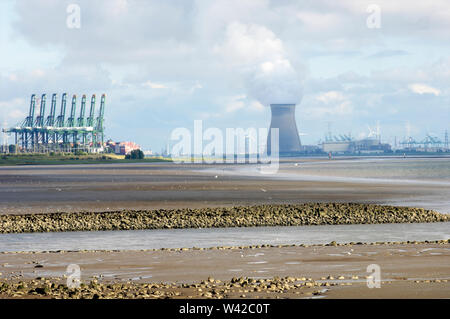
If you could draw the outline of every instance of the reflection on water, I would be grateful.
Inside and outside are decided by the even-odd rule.
[[[445,223],[391,224],[362,225],[302,226],[278,227],[226,228],[196,229],[146,230],[122,231],[65,232],[57,233],[0,234],[0,251],[40,251],[71,250],[131,250],[169,248],[195,247],[234,246],[269,244],[273,245],[290,244],[323,244],[333,241],[342,242],[413,241],[450,239],[450,222]]]

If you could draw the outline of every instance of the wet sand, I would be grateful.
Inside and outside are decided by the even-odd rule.
[[[246,174],[246,170],[252,171],[254,167],[247,165],[203,165],[164,163],[42,166],[0,167],[0,214],[15,214],[88,211],[95,212],[128,209],[133,210],[169,208],[191,208],[270,204],[293,204],[313,202],[347,202],[385,204],[433,209],[443,213],[449,213],[450,187],[431,183],[393,183],[385,180],[366,182],[351,179],[345,180],[326,179],[321,175],[319,180],[303,180],[302,170],[293,172],[293,162],[283,163],[280,171],[293,177],[289,179],[272,176]],[[312,159],[300,159],[295,162],[306,163]]]
[[[153,251],[106,251],[31,253],[9,253],[0,255],[1,262],[0,269],[2,281],[15,282],[19,281],[29,282],[36,277],[53,278],[50,282],[64,282],[63,276],[69,264],[78,264],[81,269],[81,281],[87,284],[96,276],[100,284],[123,283],[129,285],[148,283],[173,283],[170,288],[158,287],[163,291],[175,291],[180,294],[165,297],[200,298],[215,296],[204,293],[218,287],[205,287],[198,292],[199,286],[185,288],[182,284],[199,284],[210,277],[223,283],[229,282],[232,278],[247,277],[255,279],[266,279],[292,277],[292,287],[278,290],[263,289],[259,291],[238,286],[230,288],[227,293],[221,293],[222,297],[229,298],[245,296],[252,298],[306,298],[314,296],[333,298],[450,298],[450,245],[447,241],[439,243],[393,244],[324,246],[295,246],[251,248],[157,250]],[[366,270],[369,264],[378,264],[381,270],[381,288],[367,288],[366,277],[372,274]]]
[[[37,253],[14,253],[0,254],[0,286],[4,288],[4,283],[23,281],[39,288],[46,284],[49,288],[17,290],[0,292],[0,298],[54,298],[51,282],[64,284],[67,264],[79,264],[82,272],[82,281],[88,285],[95,275],[100,283],[125,286],[108,288],[94,283],[87,291],[69,295],[75,298],[87,297],[154,298],[208,298],[212,297],[235,298],[312,298],[318,297],[343,298],[450,298],[450,259],[449,244],[428,243],[414,244],[398,244],[383,245],[310,246],[185,250],[71,252]],[[59,212],[99,212],[125,210],[150,210],[164,208],[191,208],[278,204],[348,202],[419,207],[449,213],[450,187],[433,177],[428,183],[419,180],[393,182],[388,179],[363,180],[328,177],[321,171],[311,178],[292,166],[298,163],[324,160],[310,159],[293,161],[283,161],[282,176],[264,176],[245,173],[252,170],[251,166],[207,165],[181,165],[169,163],[0,167],[0,214],[21,214]],[[366,284],[367,268],[371,263],[381,266],[382,288],[369,289]],[[251,284],[252,292],[247,287],[249,280],[243,278],[231,284],[232,277],[245,277],[269,279],[264,283]],[[201,283],[211,276],[215,278],[211,283]],[[154,284],[162,282],[175,284]]]

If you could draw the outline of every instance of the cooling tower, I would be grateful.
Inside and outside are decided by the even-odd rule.
[[[279,128],[279,153],[293,153],[301,151],[301,145],[295,119],[295,104],[270,104],[272,115],[270,129],[275,128]],[[269,130],[268,138],[267,143],[267,151],[269,155],[271,152],[271,130]]]

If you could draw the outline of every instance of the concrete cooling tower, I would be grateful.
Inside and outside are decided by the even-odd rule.
[[[301,151],[301,145],[295,119],[295,104],[270,104],[272,115],[270,129],[275,128],[279,128],[279,154],[288,153],[293,153]],[[267,150],[268,154],[271,154],[271,130],[269,130],[268,138],[267,143]]]

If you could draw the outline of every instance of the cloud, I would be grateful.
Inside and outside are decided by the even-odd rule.
[[[235,65],[241,67],[246,67],[264,62],[270,60],[276,60],[281,58],[286,54],[281,40],[270,30],[264,26],[253,24],[245,24],[237,22],[233,22],[228,25],[226,29],[224,42],[215,46],[213,50],[216,54],[220,54],[230,65]]]
[[[228,113],[233,113],[240,110],[242,111],[253,112],[260,112],[266,109],[261,103],[255,100],[253,100],[246,95],[245,94],[242,94],[234,96],[227,98],[226,97],[225,108],[225,112]]]
[[[229,101],[227,102],[225,107],[225,111],[229,113],[232,112],[234,112],[241,109],[245,107],[245,103],[246,95],[239,95],[237,96],[231,97]]]
[[[167,89],[168,87],[166,85],[158,83],[156,83],[149,81],[147,81],[143,83],[142,86],[147,87],[153,89]]]
[[[328,104],[332,102],[340,101],[344,100],[344,97],[342,93],[337,91],[328,91],[317,96],[316,99],[326,104]]]
[[[409,89],[413,92],[419,94],[432,94],[436,96],[438,96],[442,93],[441,92],[440,90],[433,87],[429,86],[425,84],[415,83],[417,84],[413,84],[409,85]]]
[[[337,28],[340,28],[344,22],[342,16],[337,13],[311,12],[313,11],[301,11],[296,14],[296,16],[301,22],[305,28],[313,32],[323,32],[332,31]]]
[[[227,26],[224,42],[214,48],[215,54],[220,54],[227,63],[231,66],[242,68],[241,73],[245,77],[244,85],[248,94],[264,105],[279,103],[299,103],[302,96],[302,86],[300,78],[288,58],[282,42],[273,32],[264,26],[252,24],[245,24],[234,22]]]
[[[165,145],[165,136],[172,126],[188,126],[197,116],[204,116],[219,126],[266,126],[271,114],[262,106],[270,103],[302,101],[296,110],[303,130],[309,133],[308,138],[319,138],[325,129],[318,122],[338,118],[342,126],[363,126],[375,118],[393,123],[407,117],[419,127],[425,127],[430,123],[441,128],[448,126],[448,115],[450,72],[450,2],[443,0],[430,2],[377,0],[381,9],[382,29],[369,29],[366,24],[368,0],[318,1],[222,0],[166,1],[78,0],[81,10],[81,29],[66,28],[66,7],[72,0],[16,0],[13,12],[7,12],[13,22],[8,27],[7,52],[22,52],[20,56],[36,57],[36,52],[43,51],[58,58],[52,63],[37,60],[32,67],[9,67],[14,56],[2,55],[0,96],[4,104],[17,99],[28,99],[32,93],[107,93],[107,129],[110,136],[134,138],[141,145]],[[8,122],[16,122],[9,111],[27,112],[27,103],[2,105],[0,116],[9,117]],[[27,43],[27,50],[22,50],[19,41]],[[131,127],[125,127],[128,122],[136,123]]]
[[[0,125],[3,126],[5,125],[9,127],[19,124],[26,116],[28,111],[27,106],[26,100],[22,98],[13,98],[15,99],[0,101]]]
[[[264,105],[275,104],[291,103],[295,104],[300,103],[302,96],[302,85],[299,76],[287,59],[279,59],[272,61],[268,61],[260,64],[252,74],[247,79],[247,85],[249,94],[255,98]]]
[[[306,108],[301,108],[303,112],[314,118],[320,118],[346,116],[350,115],[354,113],[354,109],[352,103],[352,98],[348,96],[344,95],[344,93],[340,91],[325,91],[327,92],[320,93],[308,99]]]
[[[391,50],[383,50],[369,56],[367,57],[370,58],[383,58],[401,56],[407,55],[410,53],[404,50],[393,50],[389,49]]]

